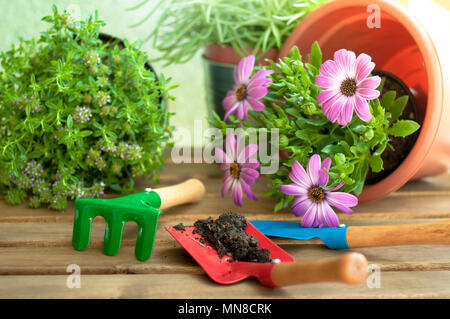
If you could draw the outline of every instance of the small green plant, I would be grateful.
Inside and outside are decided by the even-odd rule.
[[[395,99],[395,91],[389,91],[381,97],[367,100],[371,116],[369,121],[362,120],[359,116],[355,116],[345,125],[330,121],[317,101],[321,88],[315,83],[322,63],[322,54],[317,42],[312,48],[311,53],[304,63],[297,47],[292,48],[290,55],[277,63],[270,61],[270,65],[266,69],[272,71],[267,95],[261,99],[265,106],[261,111],[248,110],[249,121],[242,116],[230,115],[226,123],[216,115],[210,121],[211,125],[221,130],[224,135],[228,128],[240,128],[246,137],[246,130],[279,130],[279,150],[286,155],[280,158],[280,168],[276,173],[268,175],[271,181],[267,195],[277,200],[275,211],[286,207],[292,203],[295,197],[280,191],[280,186],[292,183],[289,174],[293,162],[297,161],[302,167],[307,167],[309,160],[314,154],[319,154],[321,159],[330,158],[332,163],[328,171],[329,179],[327,190],[343,183],[342,192],[361,194],[369,169],[373,172],[383,171],[383,161],[381,156],[387,148],[393,148],[390,144],[392,137],[405,137],[417,131],[420,126],[415,121],[399,119],[408,101],[407,95]],[[382,91],[383,81],[376,90]]]
[[[53,5],[53,15],[42,18],[53,25],[48,30],[42,33],[39,40],[20,40],[20,44],[0,54],[1,72],[0,101],[0,190],[9,204],[19,204],[27,199],[30,207],[48,205],[55,210],[65,209],[68,198],[97,197],[107,189],[128,193],[133,191],[135,178],[143,176],[156,179],[164,161],[162,153],[171,135],[172,128],[169,124],[170,113],[166,112],[165,98],[171,88],[162,74],[159,81],[155,74],[145,66],[147,59],[145,53],[139,49],[139,43],[103,42],[99,37],[99,28],[105,25],[95,14],[84,21],[73,21],[68,13],[60,13]]]
[[[246,51],[251,47],[254,54],[259,58],[271,48],[280,48],[300,20],[327,0],[183,0],[163,0],[155,1],[145,0],[130,10],[141,8],[148,3],[152,2],[149,14],[143,19],[132,27],[138,26],[151,19],[157,11],[160,15],[147,40],[152,40],[153,46],[162,53],[159,59],[167,62],[167,64],[188,62],[201,49],[212,44],[231,46],[243,57],[252,53]]]

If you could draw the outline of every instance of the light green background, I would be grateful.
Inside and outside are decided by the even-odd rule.
[[[68,8],[75,16],[78,12],[83,21],[91,13],[98,9],[100,19],[106,22],[106,26],[101,31],[119,38],[126,38],[132,42],[146,37],[156,22],[153,18],[137,28],[130,28],[129,26],[141,20],[149,11],[151,4],[147,4],[138,10],[128,12],[126,9],[134,6],[143,0],[13,0],[0,0],[0,27],[1,33],[0,50],[6,50],[18,42],[19,37],[26,39],[39,37],[39,32],[48,28],[49,24],[41,21],[41,17],[52,14],[51,5],[56,4],[60,12]],[[170,122],[178,128],[186,128],[191,132],[192,146],[196,145],[194,141],[194,120],[201,120],[203,129],[207,128],[207,110],[204,80],[204,72],[201,51],[191,62],[181,65],[172,65],[163,67],[163,63],[153,63],[150,58],[158,55],[156,51],[152,49],[150,42],[145,42],[143,48],[147,53],[150,61],[156,72],[172,78],[172,84],[179,84],[178,88],[171,92],[176,97],[175,101],[169,101],[169,111],[177,113]],[[186,144],[189,139],[176,139],[174,142]]]

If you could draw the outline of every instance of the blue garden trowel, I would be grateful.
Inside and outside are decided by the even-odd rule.
[[[251,223],[261,232],[267,236],[280,237],[293,239],[306,240],[314,238],[320,238],[328,248],[335,249],[345,249],[363,247],[385,246],[398,245],[416,245],[437,244],[446,245],[450,244],[450,220],[436,222],[393,225],[359,226],[349,226],[314,228],[305,228],[301,226],[299,222],[293,222],[262,220],[252,220]]]

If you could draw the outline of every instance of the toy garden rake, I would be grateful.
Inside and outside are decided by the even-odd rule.
[[[138,231],[135,250],[135,255],[138,260],[145,261],[151,256],[157,228],[158,219],[163,209],[186,203],[199,202],[204,195],[205,191],[203,183],[197,179],[190,179],[182,183],[167,187],[152,190],[148,188],[143,192],[122,197],[107,199],[94,199],[80,198],[75,200],[75,212],[72,243],[75,249],[81,251],[87,249],[89,245],[91,234],[91,226],[93,219],[97,216],[102,216],[105,220],[106,224],[103,249],[106,255],[115,255],[119,251],[121,243],[124,224],[129,221],[135,221],[138,225]]]

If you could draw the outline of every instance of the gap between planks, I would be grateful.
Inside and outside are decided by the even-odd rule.
[[[200,274],[204,271],[187,252],[174,241],[171,246],[163,247],[155,247],[151,258],[144,262],[139,262],[134,255],[134,247],[127,246],[121,248],[116,256],[105,256],[101,247],[91,247],[84,251],[77,251],[70,247],[20,247],[0,248],[0,275],[61,275],[67,273],[67,265],[76,264],[80,266],[82,274]],[[295,245],[288,245],[280,244],[280,247],[290,254],[298,261],[314,260],[325,258],[340,256],[350,251],[364,254],[370,264],[378,265],[382,271],[408,271],[415,272],[418,277],[422,271],[450,271],[450,247],[436,244],[432,249],[424,245],[379,247],[363,248],[347,250],[331,250],[322,245],[311,244]]]

